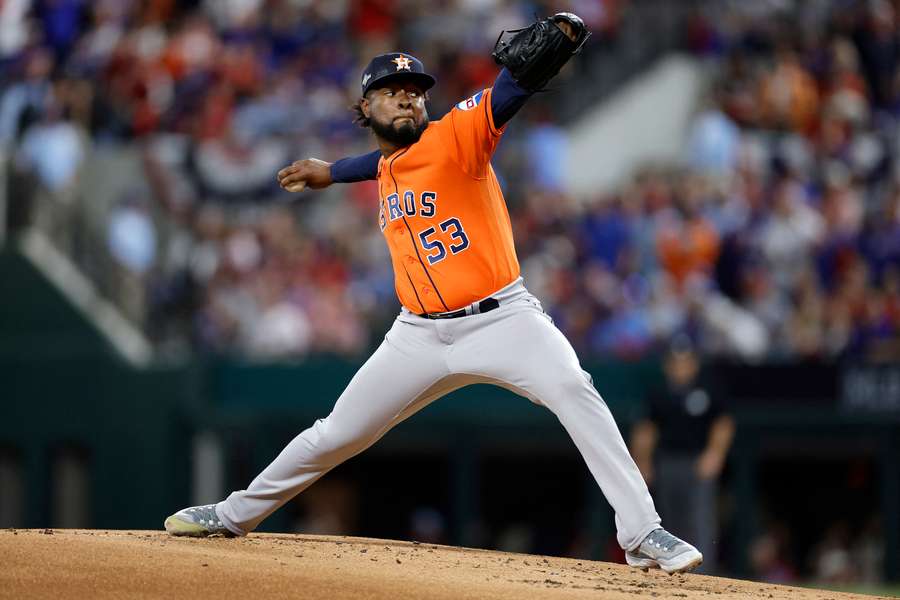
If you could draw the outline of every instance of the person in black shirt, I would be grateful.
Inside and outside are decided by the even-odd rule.
[[[713,548],[717,535],[717,486],[734,434],[734,421],[722,408],[720,399],[701,374],[699,360],[688,338],[679,336],[671,345],[664,360],[666,385],[649,393],[647,416],[636,423],[632,432],[632,454],[648,485],[655,488],[661,515],[675,529],[694,541],[706,560],[699,572],[714,573],[716,569],[716,553]]]

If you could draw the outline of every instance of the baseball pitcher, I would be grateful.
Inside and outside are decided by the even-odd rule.
[[[506,205],[490,161],[507,124],[533,93],[543,88],[590,36],[579,16],[562,12],[499,39],[492,56],[503,66],[493,85],[460,102],[438,122],[429,122],[425,94],[436,82],[415,57],[399,51],[374,57],[361,76],[361,97],[354,108],[359,124],[372,130],[379,149],[371,153],[330,163],[315,159],[299,160],[277,173],[280,185],[291,192],[371,179],[377,180],[380,198],[377,222],[390,251],[401,311],[379,348],[356,373],[328,416],[298,435],[249,485],[218,504],[185,508],[164,521],[171,535],[247,535],[272,513],[340,463],[368,448],[396,425],[450,391],[478,382],[499,385],[553,411],[570,435],[616,514],[617,536],[630,566],[659,567],[670,573],[691,570],[703,561],[697,549],[664,530],[644,481],[628,451],[611,414],[570,345],[522,282]]]

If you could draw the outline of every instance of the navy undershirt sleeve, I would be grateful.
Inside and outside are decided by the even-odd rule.
[[[376,179],[377,175],[378,165],[381,154],[381,150],[376,150],[368,154],[344,158],[339,160],[332,164],[330,168],[333,183],[349,183]]]
[[[509,121],[524,105],[532,93],[521,87],[513,78],[508,69],[503,68],[498,75],[493,86],[491,96],[491,109],[495,127],[499,129]]]

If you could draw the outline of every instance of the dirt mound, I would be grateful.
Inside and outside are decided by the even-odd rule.
[[[200,598],[205,597],[245,599],[259,597],[323,600],[353,599],[394,600],[414,598],[500,600],[583,598],[591,600],[657,598],[788,598],[797,600],[859,598],[871,597],[770,585],[695,575],[669,576],[658,571],[644,572],[615,564],[375,539],[302,535],[256,534],[240,539],[217,538],[201,539],[174,538],[157,531],[16,530],[0,530],[0,598]]]

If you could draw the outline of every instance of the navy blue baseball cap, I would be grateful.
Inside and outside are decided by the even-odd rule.
[[[362,96],[378,84],[386,84],[389,80],[400,79],[406,79],[413,80],[424,91],[434,86],[436,79],[425,72],[424,67],[421,61],[409,54],[397,52],[392,52],[374,57],[364,71],[361,80]]]

